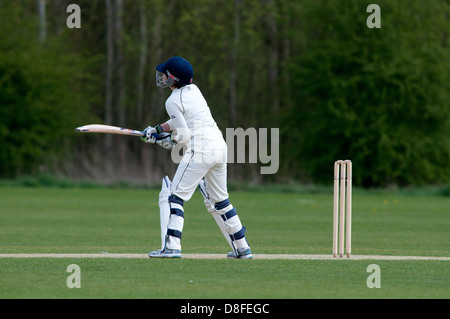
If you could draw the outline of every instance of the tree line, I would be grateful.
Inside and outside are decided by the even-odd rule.
[[[173,174],[175,167],[166,151],[131,137],[107,135],[81,135],[74,132],[74,128],[88,123],[101,123],[139,129],[167,120],[164,103],[170,92],[155,87],[155,66],[175,55],[186,57],[194,67],[194,81],[202,91],[220,128],[280,128],[280,165],[276,175],[260,175],[260,163],[229,164],[229,179],[254,183],[275,182],[331,183],[334,160],[352,158],[355,184],[364,187],[395,185],[437,184],[450,182],[450,56],[448,33],[450,6],[449,0],[417,1],[376,1],[381,9],[381,28],[367,28],[367,6],[375,1],[214,0],[176,1],[148,0],[4,0],[0,4],[0,177],[7,178],[48,173],[79,179],[93,179],[103,182],[127,181],[150,184],[160,181],[164,174]],[[81,11],[81,28],[67,28],[67,6],[78,3]]]

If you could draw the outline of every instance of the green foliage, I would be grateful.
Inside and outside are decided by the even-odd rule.
[[[287,157],[301,159],[301,165],[315,181],[330,182],[334,160],[351,158],[354,164],[355,184],[366,186],[401,185],[450,182],[450,51],[445,38],[448,22],[449,5],[444,2],[433,1],[429,3],[419,1],[381,2],[382,29],[369,29],[365,25],[367,1],[360,1],[346,6],[334,1],[309,3],[304,14],[312,18],[304,23],[305,31],[316,35],[302,48],[303,53],[293,58],[289,68],[292,79],[290,88],[294,103],[288,117],[290,143],[297,142],[298,148],[288,148]]]
[[[167,120],[163,102],[170,93],[154,86],[154,67],[174,54],[186,57],[194,65],[194,82],[199,85],[220,128],[281,128],[280,171],[275,175],[261,176],[258,164],[229,165],[230,180],[253,182],[330,183],[334,160],[350,158],[354,163],[354,182],[359,186],[445,184],[450,182],[450,56],[448,32],[449,1],[377,1],[381,8],[381,29],[369,29],[366,25],[368,0],[315,0],[295,1],[199,0],[194,3],[157,0],[124,1],[122,8],[112,1],[112,15],[107,15],[106,2],[78,0],[82,14],[82,29],[70,30],[65,25],[67,3],[47,0],[47,39],[39,44],[39,26],[36,2],[25,0],[5,0],[0,3],[0,175],[8,178],[66,171],[78,178],[96,177],[106,182],[129,180],[138,183],[161,181],[154,171],[167,171],[167,157],[161,156],[155,148],[144,148],[137,140],[118,138],[107,144],[105,136],[79,137],[73,141],[73,127],[102,119],[112,124],[140,128]],[[109,33],[113,42],[106,42]]]
[[[89,93],[89,89],[83,91],[84,85],[89,85],[90,78],[83,73],[85,68],[93,59],[83,60],[80,55],[72,52],[66,42],[68,39],[63,33],[57,37],[49,37],[44,44],[38,43],[36,19],[25,15],[24,11],[7,2],[0,5],[0,19],[2,23],[0,30],[0,37],[6,41],[0,41],[0,145],[0,177],[12,177],[45,169],[45,165],[50,165],[54,157],[60,157],[67,153],[67,141],[73,133],[73,129],[80,119],[89,118],[87,105],[84,94]]]

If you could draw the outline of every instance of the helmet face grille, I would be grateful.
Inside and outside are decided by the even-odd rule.
[[[163,74],[162,72],[156,71],[156,86],[163,88],[166,88],[170,86],[168,82],[169,81],[164,81]]]
[[[179,57],[173,57],[163,63],[159,64],[156,68],[156,86],[164,88],[169,87],[176,84],[176,87],[181,87],[185,85],[191,84],[193,81],[193,69],[191,65],[188,61],[183,58]],[[166,78],[162,77],[166,74]]]

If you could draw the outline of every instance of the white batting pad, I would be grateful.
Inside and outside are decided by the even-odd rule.
[[[160,220],[161,230],[161,251],[165,248],[168,225],[170,214],[170,208],[169,201],[171,181],[166,175],[162,181],[162,186],[161,191],[159,195]]]
[[[220,229],[235,255],[237,254],[236,248],[231,239],[226,229],[225,223],[224,222],[216,210],[213,203],[210,199],[208,193],[206,189],[206,184],[204,179],[202,179],[199,184],[199,188],[204,198],[204,203],[208,211],[213,217]]]

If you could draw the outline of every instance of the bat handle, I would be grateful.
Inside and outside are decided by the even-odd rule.
[[[153,137],[157,140],[161,140],[171,135],[171,133],[165,132],[161,133],[152,133],[152,137]]]

